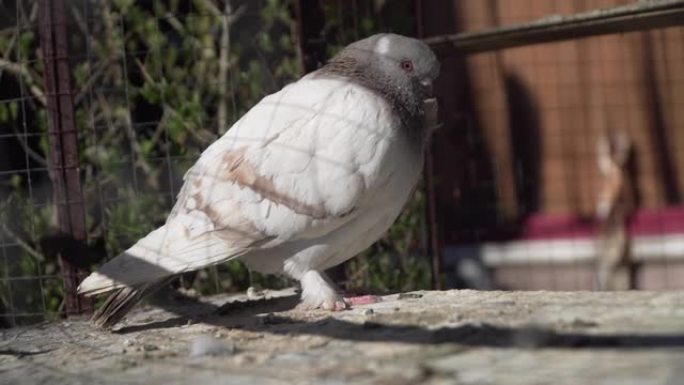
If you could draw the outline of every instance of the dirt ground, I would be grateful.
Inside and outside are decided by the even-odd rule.
[[[294,310],[298,298],[292,290],[266,292],[260,299],[245,295],[193,299],[188,297],[157,303],[166,310],[148,305],[139,308],[115,331],[100,331],[84,321],[74,320],[3,331],[0,347],[0,384],[12,384],[330,384],[684,384],[684,293],[625,292],[621,293],[571,292],[485,292],[473,291],[415,292],[383,297],[383,301],[336,313]]]

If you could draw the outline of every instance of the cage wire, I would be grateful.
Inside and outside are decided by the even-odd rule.
[[[47,100],[38,32],[39,0],[26,0],[0,4],[0,157],[1,229],[0,326],[9,327],[55,318],[66,314],[59,257],[71,256],[71,261],[88,270],[113,257],[164,221],[182,184],[183,174],[204,149],[264,95],[314,69],[341,46],[380,30],[428,36],[522,23],[555,14],[572,13],[629,3],[625,1],[516,1],[515,8],[510,1],[332,1],[316,2],[215,0],[118,2],[83,0],[67,2],[69,43],[87,236],[86,242],[75,242],[57,231],[55,204],[50,179]],[[597,252],[605,251],[607,277],[625,277],[623,258],[628,258],[628,282],[632,288],[661,289],[681,287],[681,198],[683,159],[678,150],[683,143],[684,31],[681,27],[589,38],[443,59],[439,88],[444,126],[433,139],[435,212],[443,263],[439,276],[448,287],[531,289],[597,289]],[[431,282],[424,210],[427,199],[421,187],[398,222],[380,242],[344,267],[340,283],[347,289],[364,288],[382,292],[429,288]],[[240,263],[228,263],[182,277],[174,287],[204,295],[251,286],[282,287],[289,282],[252,274]],[[600,217],[596,207],[607,204],[607,215]]]
[[[27,9],[19,3],[13,13],[5,13],[4,22],[14,24],[13,34],[6,37],[6,49],[3,53],[3,80],[13,75],[16,81],[4,94],[0,104],[0,109],[5,119],[2,138],[5,154],[14,154],[13,163],[5,162],[2,172],[3,180],[9,184],[24,184],[28,199],[16,203],[15,209],[28,214],[21,218],[26,221],[24,230],[31,239],[36,233],[35,213],[47,205],[45,186],[47,163],[41,155],[31,149],[30,144],[45,138],[41,133],[33,129],[32,125],[37,119],[29,120],[29,112],[35,111],[38,105],[45,105],[45,96],[30,79],[29,66],[36,63],[37,58],[22,49],[22,34],[30,31],[37,17],[37,9],[34,7]],[[42,255],[34,251],[29,243],[19,234],[9,228],[10,225],[4,217],[2,223],[2,254],[3,258],[2,281],[2,302],[3,312],[2,323],[4,327],[14,325],[19,317],[32,321],[42,318],[49,308],[43,293],[55,288],[55,281],[60,281],[61,277],[55,269],[48,269],[41,266]],[[19,152],[11,147],[21,145]],[[3,201],[5,206],[11,202]]]
[[[451,109],[444,117],[446,128],[435,137],[440,224],[444,238],[445,270],[453,273],[451,284],[463,287],[529,289],[586,290],[604,288],[681,289],[681,244],[682,162],[679,149],[682,145],[682,27],[668,27],[646,31],[607,35],[444,58],[442,69],[442,105]],[[471,32],[535,21],[563,20],[560,16],[625,5],[648,7],[658,2],[604,1],[558,1],[482,2],[466,0],[452,3],[454,18],[441,16],[439,5],[424,1],[427,36],[449,33]]]
[[[297,46],[298,32],[292,1],[227,1],[199,0],[182,2],[146,1],[133,3],[84,0],[65,3],[73,95],[87,233],[87,241],[76,241],[58,231],[56,207],[50,180],[48,125],[44,64],[38,36],[40,0],[25,0],[2,5],[16,15],[2,21],[3,84],[14,86],[1,93],[3,156],[2,256],[3,264],[1,284],[3,326],[16,326],[65,315],[63,277],[60,273],[60,256],[88,270],[120,253],[153,228],[163,224],[182,183],[183,174],[206,147],[261,98],[302,75],[307,70],[316,69],[328,56],[345,44],[382,27],[370,18],[375,10],[370,2],[355,2],[350,10],[342,2],[332,2],[319,12],[327,14],[327,43],[313,42],[319,52],[309,54],[306,64]],[[174,284],[179,289],[206,295],[229,290],[243,290],[250,286],[276,288],[291,284],[287,279],[254,275],[240,263],[227,263],[184,276]],[[361,283],[367,273],[351,276]]]

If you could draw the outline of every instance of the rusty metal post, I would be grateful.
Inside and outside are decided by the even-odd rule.
[[[320,0],[298,0],[294,2],[294,17],[295,21],[294,25],[298,58],[304,73],[308,73],[317,69],[326,62],[326,40],[322,37],[325,25],[324,14]]]
[[[40,43],[43,56],[45,85],[48,111],[49,171],[53,187],[53,197],[60,232],[80,242],[85,242],[86,236],[84,200],[81,185],[77,136],[75,120],[67,35],[67,12],[64,0],[40,0]],[[67,315],[81,314],[92,310],[92,301],[84,297],[79,298],[76,291],[78,285],[88,272],[75,266],[69,261],[78,256],[59,255],[60,265],[64,283],[64,294]]]

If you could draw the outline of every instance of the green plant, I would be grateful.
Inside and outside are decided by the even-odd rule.
[[[134,241],[163,222],[181,184],[181,176],[205,148],[261,98],[303,74],[288,0],[248,1],[232,7],[235,2],[210,0],[137,2],[130,0],[67,2],[70,15],[70,42],[75,107],[89,246],[103,245],[110,258],[131,245]],[[42,135],[36,141],[18,139],[29,159],[26,167],[47,167],[47,114],[41,54],[35,28],[37,1],[18,2],[17,23],[0,28],[0,84],[19,85],[17,96],[33,96],[23,104],[16,100],[0,102],[0,130],[21,136],[23,128]],[[0,209],[3,237],[22,244],[0,269],[0,275],[56,275],[59,261],[41,249],[41,239],[56,231],[48,177],[30,180],[20,172],[2,181],[6,203]],[[419,193],[381,243],[348,265],[347,289],[365,287],[382,291],[404,290],[427,287],[429,280],[424,259],[414,253],[419,247],[423,200]],[[401,7],[365,8],[363,13],[352,13],[347,7],[325,3],[326,24],[324,31],[330,55],[351,41],[381,29],[377,12],[391,12],[396,31],[407,32],[412,20]],[[233,262],[199,273],[194,280],[195,289],[202,294],[225,290],[244,290],[249,284],[276,288],[287,284],[282,279],[251,274],[240,262]],[[12,301],[8,293],[23,297],[21,306],[12,302],[13,310],[40,309],[56,315],[61,309],[63,291],[57,279],[41,285],[42,294],[27,286],[18,291],[14,281],[0,288],[0,301],[7,309]],[[40,205],[32,198],[36,189],[41,189],[48,203]],[[14,28],[18,25],[35,26],[31,28]]]

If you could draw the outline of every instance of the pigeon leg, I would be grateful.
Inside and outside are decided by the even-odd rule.
[[[372,304],[382,301],[380,297],[370,295],[343,297],[337,288],[324,273],[313,270],[305,272],[300,280],[302,287],[302,301],[298,307],[302,309],[314,309],[319,308],[327,310],[338,311],[344,310],[352,306]]]
[[[324,273],[313,270],[309,270],[303,274],[300,280],[302,288],[302,300],[299,307],[303,309],[310,309],[321,308],[327,310],[333,310],[337,311],[346,309],[348,305],[340,294],[335,286]]]

